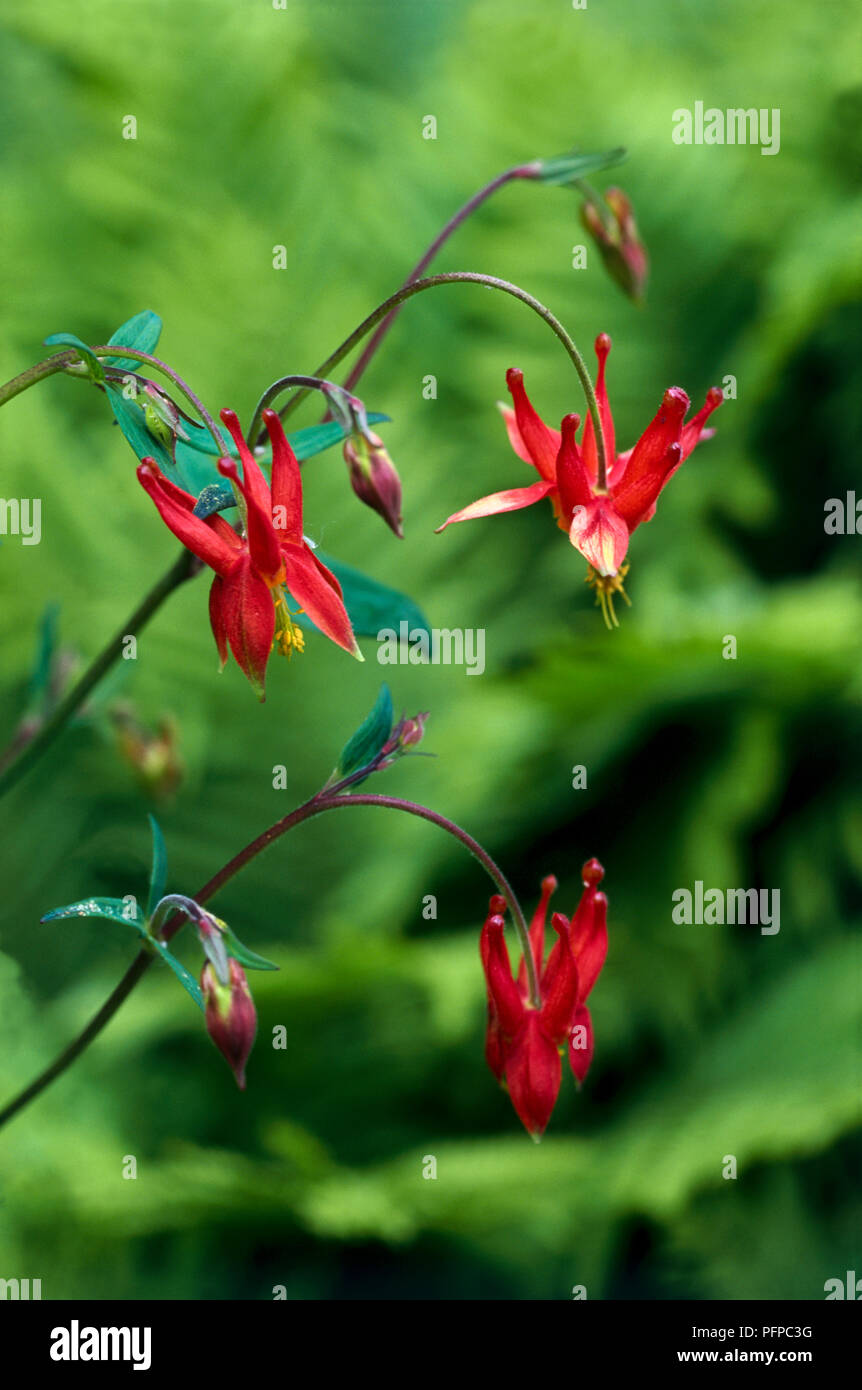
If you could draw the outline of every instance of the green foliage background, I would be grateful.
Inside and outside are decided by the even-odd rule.
[[[631,610],[609,636],[582,583],[583,566],[541,508],[432,535],[445,515],[483,492],[529,480],[507,445],[493,404],[517,364],[548,419],[582,407],[569,363],[547,330],[520,305],[472,288],[445,288],[410,303],[363,386],[405,480],[405,542],[352,498],[338,449],[306,466],[307,529],[330,552],[420,599],[433,625],[486,628],[488,671],[478,680],[451,666],[389,670],[397,708],[431,710],[426,759],[402,762],[379,789],[418,798],[458,819],[500,858],[527,903],[552,869],[570,911],[585,857],[603,859],[611,903],[611,955],[593,998],[598,1044],[592,1076],[578,1097],[567,1078],[545,1142],[534,1148],[485,1069],[477,935],[489,889],[479,868],[432,827],[369,809],[303,826],[221,895],[218,911],[281,972],[255,977],[261,1031],[243,1096],[203,1032],[200,1017],[166,970],[152,973],[85,1059],[0,1136],[0,1276],[42,1278],[44,1297],[270,1298],[276,1284],[298,1298],[567,1298],[578,1283],[594,1298],[812,1298],[860,1262],[859,1109],[860,629],[859,538],[824,535],[823,501],[856,486],[862,423],[859,5],[730,0],[715,13],[697,0],[604,1],[577,12],[564,0],[333,4],[302,0],[59,4],[8,0],[2,22],[3,380],[39,358],[44,335],[68,329],[95,343],[144,306],[164,316],[163,353],[215,410],[230,403],[246,418],[263,386],[286,371],[309,371],[401,278],[452,210],[495,172],[536,155],[628,145],[630,161],[613,175],[633,197],[654,264],[648,303],[640,312],[617,292],[592,252],[586,272],[570,267],[580,232],[572,192],[520,184],[503,191],[446,249],[438,268],[483,270],[519,282],[554,308],[586,350],[600,329],[614,336],[609,379],[621,446],[633,443],[672,382],[696,399],[732,373],[739,393],[632,544]],[[364,668],[316,638],[291,666],[273,659],[263,708],[234,666],[218,677],[202,579],[175,597],[146,631],[124,689],[146,719],[177,715],[188,776],[173,804],[156,808],[170,845],[170,889],[190,893],[247,840],[319,785],[385,676],[368,642]],[[1,807],[0,1096],[11,1095],[78,1030],[120,976],[135,945],[102,923],[37,925],[43,911],[86,894],[144,893],[149,804],[105,738],[80,725]],[[1,411],[2,495],[43,498],[42,545],[0,544],[0,730],[16,725],[41,612],[59,598],[65,641],[92,657],[176,550],[134,477],[134,459],[93,390],[56,377]],[[781,934],[671,923],[671,892],[694,883],[781,889]],[[670,113],[695,102],[781,109],[781,150],[673,145]],[[572,765],[588,766],[588,790],[571,790]],[[287,765],[289,791],[272,790],[273,765]],[[273,245],[287,245],[288,270],[272,270]],[[422,920],[424,895],[438,897],[438,921]],[[437,141],[420,138],[424,115],[437,116]],[[437,1181],[422,1180],[423,1155],[437,1156]],[[721,659],[726,633],[738,637],[738,660]],[[126,114],[138,118],[137,141],[120,138]],[[137,1181],[121,1179],[124,1155],[137,1157]],[[438,377],[437,400],[422,399],[424,375]],[[287,1028],[287,1051],[268,1045],[277,1024]],[[736,1181],[721,1178],[726,1154],[740,1164]]]

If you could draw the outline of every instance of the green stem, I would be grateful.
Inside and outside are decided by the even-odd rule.
[[[49,718],[44,722],[19,755],[0,775],[0,796],[11,789],[52,744],[95,687],[122,653],[125,639],[140,632],[168,596],[199,569],[199,563],[189,551],[183,550],[170,568],[153,587],[120,629],[56,706]]]
[[[333,369],[380,323],[397,307],[415,295],[444,284],[471,283],[508,294],[526,305],[548,325],[565,348],[577,372],[592,421],[596,440],[598,463],[598,488],[606,489],[607,465],[604,435],[594,388],[587,366],[572,337],[549,309],[526,291],[508,281],[475,272],[449,272],[427,277],[404,286],[377,307],[342,343],[313,374],[317,378],[330,376]],[[279,413],[283,421],[291,414],[308,394],[310,388],[305,387],[296,391]],[[264,442],[261,435],[256,442]]]
[[[91,348],[91,352],[98,358],[128,357],[146,363],[167,377],[179,390],[192,407],[196,410],[220,452],[225,455],[229,454],[223,434],[200,400],[182,378],[168,365],[156,357],[137,349],[116,345],[101,345]],[[77,349],[72,348],[59,353],[31,367],[0,387],[0,406],[51,375],[84,361]]]
[[[506,900],[511,910],[526,964],[531,1001],[537,1007],[540,1001],[536,968],[530,946],[528,930],[521,907],[508,880],[485,849],[465,831],[445,817],[419,804],[393,797],[370,794],[339,794],[366,774],[367,769],[362,769],[336,784],[329,792],[319,793],[271,826],[231,859],[194,897],[195,903],[204,904],[268,847],[294,827],[326,811],[351,806],[376,805],[414,815],[440,827],[463,844],[485,869]],[[140,951],[114,990],[79,1036],[32,1082],[0,1111],[0,1128],[4,1125],[39,1095],[76,1060],[105,1027],[131,993],[156,958],[152,950]],[[177,913],[169,919],[161,933],[161,939],[168,942],[180,929],[185,919]]]

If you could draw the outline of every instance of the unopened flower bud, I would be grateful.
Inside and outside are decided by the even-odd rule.
[[[640,239],[630,200],[620,188],[609,188],[604,195],[605,211],[590,199],[585,202],[581,211],[582,222],[598,246],[604,263],[612,277],[629,297],[637,301],[643,297],[648,273],[648,259],[645,247]]]
[[[234,1072],[239,1088],[246,1089],[245,1067],[255,1039],[257,1024],[256,1012],[244,970],[232,956],[229,960],[229,977],[226,983],[220,983],[210,960],[205,961],[201,977],[201,986],[205,1001],[205,1016],[207,1032]]]
[[[348,467],[352,486],[357,497],[381,516],[399,538],[403,537],[401,510],[402,504],[402,491],[400,478],[380,437],[375,432],[355,430],[344,442],[343,454]]]
[[[132,769],[140,784],[147,793],[157,799],[169,798],[175,793],[182,780],[184,770],[179,750],[178,729],[175,721],[169,717],[163,717],[156,732],[141,724],[130,704],[122,703],[114,706],[108,714],[116,735],[118,751]]]
[[[379,764],[380,768],[387,766],[409,748],[418,744],[424,736],[426,722],[430,713],[426,711],[411,717],[403,717],[395,726],[380,753],[382,760]]]

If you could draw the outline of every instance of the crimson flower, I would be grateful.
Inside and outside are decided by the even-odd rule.
[[[227,662],[228,647],[263,701],[266,666],[274,640],[284,655],[302,651],[305,644],[288,606],[287,595],[291,596],[319,629],[338,645],[362,661],[338,580],[317,558],[303,535],[303,504],[300,466],[285,436],[277,412],[264,410],[263,417],[272,445],[271,487],[243,438],[237,415],[225,409],[220,416],[237,446],[242,464],[242,477],[233,458],[220,458],[218,471],[233,482],[245,523],[245,536],[240,536],[218,513],[203,519],[194,514],[196,499],[168,479],[152,458],[144,458],[136,473],[142,485],[153,500],[164,522],[185,546],[215,571],[209,602],[211,624],[222,666]]]
[[[654,515],[658,496],[702,436],[707,419],[724,399],[720,388],[710,388],[703,407],[685,424],[690,401],[684,390],[673,386],[665,392],[659,411],[632,449],[616,454],[614,425],[605,382],[605,365],[611,346],[610,336],[601,333],[594,344],[599,364],[595,390],[607,458],[606,478],[601,479],[593,420],[588,413],[580,446],[575,438],[581,419],[576,413],[565,416],[559,432],[546,425],[532,407],[523,384],[523,373],[517,369],[507,371],[507,383],[515,408],[500,406],[514,452],[538,471],[541,480],[528,486],[488,495],[450,516],[437,531],[452,523],[520,509],[549,498],[558,524],[588,563],[587,583],[595,588],[607,625],[618,625],[613,607],[613,593],[625,595],[622,583],[629,568],[624,562],[631,532]]]
[[[543,879],[541,897],[529,928],[529,945],[541,997],[538,1007],[530,999],[526,962],[522,960],[517,980],[513,978],[504,933],[505,898],[493,895],[480,938],[480,952],[487,985],[488,1007],[486,1059],[492,1072],[507,1088],[515,1110],[528,1132],[538,1142],[547,1126],[561,1085],[561,1049],[567,1049],[569,1062],[578,1086],[584,1081],[591,1063],[594,1045],[592,1023],[586,1001],[603,966],[607,952],[606,895],[597,889],[605,873],[597,859],[590,859],[582,868],[584,892],[571,920],[556,912],[551,921],[558,938],[544,963],[545,924],[549,901],[558,884],[553,875]]]

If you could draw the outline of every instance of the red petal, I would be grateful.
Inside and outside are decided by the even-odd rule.
[[[340,586],[335,577],[313,554],[306,545],[284,545],[281,550],[286,566],[285,584],[291,595],[323,634],[352,655],[362,659],[342,597]]]
[[[226,574],[236,561],[236,551],[212,525],[193,514],[195,499],[164,477],[153,459],[142,461],[137,470],[137,476],[142,486],[152,499],[166,525],[183,544],[218,574]]]
[[[226,664],[228,652],[227,643],[227,632],[224,609],[224,581],[216,574],[211,587],[209,598],[209,609],[211,625],[218,651],[222,670]]]
[[[545,424],[532,407],[523,385],[523,373],[518,369],[510,369],[505,377],[513,400],[518,431],[526,453],[543,478],[550,481],[554,479],[556,459],[560,444],[560,434]]]
[[[485,1057],[488,1066],[498,1081],[502,1080],[505,1064],[505,1045],[493,1002],[489,995],[488,1004],[488,1023],[486,1032]]]
[[[255,501],[260,509],[268,515],[271,507],[271,494],[269,485],[254,456],[244,439],[238,418],[234,411],[227,409],[220,412],[220,418],[227,428],[238,450],[243,467],[243,479],[246,491]]]
[[[550,955],[543,985],[543,1004],[541,1012],[543,1027],[552,1040],[558,1045],[564,1044],[571,1025],[571,1020],[579,998],[578,974],[570,941],[570,924],[562,914],[555,913],[552,919],[552,925],[559,938]]]
[[[275,628],[275,611],[271,590],[252,565],[248,557],[244,555],[231,574],[225,577],[220,595],[220,613],[223,629],[235,658],[263,701],[265,673],[273,641]]]
[[[480,937],[480,954],[485,975],[489,1000],[493,1007],[496,1019],[504,1036],[510,1038],[518,1032],[524,1020],[526,1011],[517,986],[513,978],[504,933],[504,922],[501,914],[492,910],[486,919]],[[499,904],[492,898],[492,909]]]
[[[571,943],[578,974],[578,1003],[583,1004],[588,997],[605,962],[608,947],[607,926],[607,897],[591,883],[585,889],[575,913],[571,920]]]
[[[593,499],[592,484],[575,436],[579,423],[579,416],[570,413],[562,420],[561,443],[556,462],[556,476],[562,512],[569,525],[575,508],[588,505]]]
[[[535,910],[529,929],[529,936],[532,955],[535,966],[537,977],[541,982],[543,970],[545,925],[548,905],[551,897],[558,887],[556,876],[550,875],[542,879],[540,900]],[[526,998],[528,989],[526,962],[522,959],[519,969],[518,984],[523,996]]]
[[[536,467],[520,434],[518,427],[514,409],[503,402],[496,402],[505,425],[510,445],[518,457],[530,465]]]
[[[544,1031],[539,1014],[530,1009],[527,1014],[522,1028],[508,1051],[505,1067],[505,1077],[514,1108],[528,1132],[537,1140],[542,1136],[555,1105],[561,1081],[561,1063],[558,1049]]]
[[[248,549],[252,564],[259,574],[274,583],[282,570],[282,558],[277,534],[273,526],[270,506],[261,507],[258,498],[247,483],[248,469],[244,470],[245,476],[241,478],[235,461],[231,458],[218,459],[217,467],[220,473],[231,480],[242,494],[246,505],[246,524]]]
[[[605,375],[606,362],[611,348],[611,340],[608,334],[600,334],[595,341],[595,350],[599,361],[595,390],[605,446],[607,468],[609,473],[615,461],[615,435],[614,424],[607,394]],[[588,411],[585,422],[582,449],[585,464],[593,482],[597,480],[598,460],[595,433],[591,416]]]
[[[579,1006],[575,1012],[569,1038],[568,1055],[571,1068],[578,1084],[582,1084],[586,1077],[590,1067],[594,1051],[594,1039],[592,1022],[589,1010],[584,1006]]]
[[[436,530],[437,534],[450,524],[525,508],[544,499],[556,490],[553,482],[543,480],[522,488],[506,490],[485,497],[450,516]]]
[[[708,392],[704,404],[694,417],[683,426],[681,442],[682,446],[682,460],[688,457],[695,447],[701,437],[706,421],[716,408],[722,404],[724,398],[721,389],[713,386]]]
[[[620,481],[614,486],[613,497],[616,509],[632,530],[638,525],[657,498],[673,465],[668,454],[673,445],[680,443],[683,419],[689,405],[689,399],[684,391],[675,387],[666,391],[660,409],[633,449],[627,466]]]
[[[629,541],[629,529],[625,521],[618,513],[614,499],[603,495],[593,499],[589,504],[576,507],[573,513],[569,529],[569,538],[576,548],[601,576],[615,575],[624,561]]]
[[[286,437],[278,414],[271,410],[264,410],[263,418],[272,446],[271,493],[274,525],[283,541],[298,544],[302,543],[303,509],[303,497],[300,467],[295,455]]]

